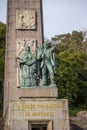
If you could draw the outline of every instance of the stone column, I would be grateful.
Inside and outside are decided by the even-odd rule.
[[[23,44],[27,43],[33,47],[31,47],[34,54],[36,50],[35,50],[37,45],[42,45],[43,41],[43,23],[42,16],[43,18],[42,11],[42,0],[7,0],[7,27],[6,38],[5,63],[5,76],[4,93],[4,115],[3,115],[6,120],[6,125],[8,125],[8,119],[9,111],[8,113],[9,106],[9,102],[12,100],[18,100],[19,98],[19,92],[17,87],[18,81],[17,68],[17,61],[16,59],[20,52],[23,48]],[[30,44],[34,43],[33,44],[33,45]]]

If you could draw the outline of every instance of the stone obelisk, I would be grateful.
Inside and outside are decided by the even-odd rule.
[[[37,44],[38,45],[42,45],[43,41],[43,31],[42,8],[42,1],[40,0],[7,0],[7,28],[6,41],[6,45],[5,62],[5,77],[4,94],[4,112],[5,124],[8,128],[9,126],[8,122],[9,114],[9,102],[13,100],[18,100],[20,97],[18,86],[19,86],[18,79],[18,70],[16,58],[17,57],[19,56],[21,51],[23,50],[24,44],[30,44],[28,45],[32,46],[32,52],[35,53]]]
[[[42,0],[7,0],[7,28],[6,41],[5,62],[5,74],[4,95],[4,112],[3,117],[4,115],[5,123],[4,130],[70,130],[69,125],[68,104],[68,103],[67,99],[58,99],[58,96],[57,87],[53,85],[55,84],[54,78],[54,74],[53,69],[51,65],[51,61],[53,64],[52,56],[50,61],[50,59],[49,59],[51,52],[52,49],[48,50],[46,46],[44,46],[48,44],[44,44],[43,48],[42,49],[43,37],[43,23],[42,4]],[[38,75],[37,74],[37,70],[41,69],[39,64],[37,64],[38,58],[40,55],[37,53],[42,51],[43,56],[45,60],[41,60],[47,64],[45,64],[50,74],[49,76],[51,80],[51,86],[44,86],[46,82],[45,82],[47,75],[43,73],[45,69],[43,68],[42,76],[44,80],[44,85],[37,85],[37,84],[40,80]]]

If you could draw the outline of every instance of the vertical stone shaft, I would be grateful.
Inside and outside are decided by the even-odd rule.
[[[18,100],[19,98],[19,92],[17,86],[17,68],[16,51],[16,41],[18,38],[21,39],[35,39],[37,44],[38,45],[42,45],[43,39],[43,27],[42,22],[43,24],[42,15],[42,0],[7,0],[7,28],[6,41],[6,45],[5,62],[5,76],[4,93],[4,117],[7,118],[8,118],[8,110],[9,102],[12,100]],[[35,12],[35,25],[32,26],[34,27],[30,27],[30,25],[28,25],[28,20],[27,22],[25,21],[26,26],[24,27],[26,28],[20,28],[22,29],[17,28],[17,11],[19,11],[20,13],[21,10],[25,12],[25,15],[29,16],[29,14],[27,12],[31,10]],[[32,18],[34,17],[31,14]],[[32,25],[32,21],[30,24]],[[19,19],[19,16],[18,17]]]

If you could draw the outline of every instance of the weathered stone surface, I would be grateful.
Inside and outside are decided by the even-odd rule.
[[[36,29],[36,14],[35,10],[17,10],[16,13],[16,29]]]
[[[43,87],[38,86],[37,88],[29,88],[31,89],[27,88],[20,88],[22,89],[19,88],[18,92],[19,90],[19,97],[22,98],[35,98],[33,97],[40,98],[57,98],[58,96],[58,92],[57,88],[49,88],[45,87],[47,88]]]
[[[19,57],[20,57],[20,55],[24,50],[24,46],[30,46],[31,51],[35,56],[36,54],[36,40],[34,39],[23,38],[21,39],[17,39],[16,42],[16,56]]]
[[[69,122],[68,107],[68,103],[66,99],[62,100],[63,99],[39,99],[33,98],[35,99],[27,99],[25,100],[23,99],[19,101],[11,101],[10,104],[10,108],[9,106],[10,111],[9,116],[9,121],[12,121],[13,123],[13,124],[15,123],[15,125],[14,124],[13,126],[12,130],[15,130],[15,128],[18,129],[15,126],[16,126],[21,129],[20,123],[24,121],[25,122],[23,126],[22,124],[22,129],[24,129],[28,130],[28,125],[25,125],[29,120],[30,124],[35,123],[33,122],[36,121],[36,123],[41,122],[43,123],[44,121],[47,122],[48,125],[50,120],[51,122],[52,120],[51,124],[53,122],[53,126],[52,124],[49,125],[52,125],[53,129],[47,129],[50,130],[62,130],[67,129],[65,130],[70,130],[69,126]],[[32,123],[31,122],[32,120]]]
[[[87,111],[81,111],[77,113],[77,117],[86,118],[87,118]]]
[[[87,118],[79,117],[75,116],[77,117],[70,117],[70,130],[87,130]]]
[[[4,119],[2,118],[0,118],[0,130],[4,130]]]

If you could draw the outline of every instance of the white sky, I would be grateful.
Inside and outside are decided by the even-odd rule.
[[[44,24],[44,35],[46,38],[50,38],[56,35],[66,33],[70,33],[74,30],[80,31],[87,30],[87,0],[43,0],[43,8]],[[6,0],[0,0],[0,21],[5,22],[6,22]]]

